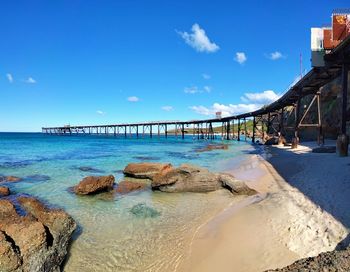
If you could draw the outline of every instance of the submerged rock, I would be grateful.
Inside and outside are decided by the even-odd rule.
[[[143,218],[152,218],[160,216],[161,213],[159,212],[155,209],[146,205],[145,203],[139,203],[131,208],[130,212],[136,216],[136,217]]]
[[[76,194],[82,195],[95,194],[104,191],[109,191],[113,189],[113,187],[115,179],[113,175],[108,175],[110,176],[90,176],[86,177],[77,185],[73,189]]]
[[[196,150],[196,152],[203,152],[215,150],[226,150],[230,147],[226,144],[208,144],[206,147],[199,149]]]
[[[10,191],[8,187],[4,186],[0,186],[0,197],[3,196],[8,196],[10,193]]]
[[[125,194],[129,193],[133,191],[145,189],[147,186],[147,184],[142,182],[132,181],[128,181],[124,180],[124,181],[119,182],[118,186],[115,191],[120,194]]]
[[[168,163],[155,163],[143,162],[141,163],[131,163],[126,166],[123,172],[126,176],[134,177],[136,178],[151,179],[157,174],[161,172],[166,171],[172,168],[172,165]]]
[[[92,172],[99,173],[103,173],[104,171],[88,166],[81,166],[76,168],[79,170],[85,172]]]
[[[306,258],[299,260],[288,266],[284,268],[272,270],[267,270],[271,272],[273,271],[284,272],[296,272],[300,271],[301,272],[305,271],[326,272],[332,272],[330,271],[339,272],[346,272],[350,271],[350,246],[346,250],[326,252],[319,254],[318,256]]]
[[[252,195],[257,194],[257,191],[248,187],[243,181],[237,179],[233,176],[229,174],[223,173],[222,174],[218,174],[223,187],[228,189],[229,190],[234,194],[243,195]]]
[[[168,171],[164,171],[154,176],[151,183],[152,189],[159,190],[165,192],[207,192],[214,191],[221,188],[221,183],[219,177],[215,174],[208,171],[207,169],[187,164],[184,164],[177,168],[169,169]]]
[[[72,234],[76,228],[76,223],[69,215],[62,210],[48,208],[42,203],[33,197],[17,197],[17,201],[26,212],[26,216],[20,216],[17,212],[12,202],[4,199],[0,201],[0,271],[60,271],[60,267],[67,253],[68,244]]]
[[[21,178],[14,176],[0,176],[0,182],[17,182],[22,180]]]

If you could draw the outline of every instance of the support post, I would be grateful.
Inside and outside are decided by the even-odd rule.
[[[245,142],[247,139],[247,129],[246,122],[246,118],[244,118],[244,123],[245,137]]]
[[[169,137],[168,136],[167,128],[167,124],[165,124],[165,138]]]
[[[348,155],[349,136],[345,133],[347,133],[346,129],[347,113],[347,104],[348,82],[348,76],[349,68],[348,64],[343,64],[342,69],[342,103],[341,124],[341,134],[338,136],[337,141],[337,151],[339,156],[348,156]]]
[[[295,119],[294,134],[294,138],[292,140],[292,144],[291,148],[297,148],[299,143],[299,139],[298,135],[299,129],[300,111],[300,97],[297,101],[297,104],[295,106]]]
[[[226,130],[226,140],[230,140],[230,121],[227,121]]]
[[[240,119],[238,119],[238,130],[237,141],[240,141],[240,136],[241,130]]]
[[[317,142],[318,140],[318,145],[324,145],[324,140],[322,128],[322,124],[321,109],[320,92],[321,91],[317,92],[317,100],[318,116],[318,137]]]
[[[152,138],[153,137],[152,132],[152,124],[150,124],[150,138]]]
[[[136,129],[136,137],[139,138],[139,127],[137,124]]]
[[[182,139],[184,139],[184,124],[182,124],[181,132],[182,134]]]
[[[124,137],[127,138],[127,126],[124,126]]]
[[[255,143],[255,132],[256,122],[256,118],[254,115],[253,120],[253,132],[252,139],[252,143]]]

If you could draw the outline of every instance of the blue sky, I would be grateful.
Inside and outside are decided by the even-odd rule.
[[[304,69],[310,69],[310,27],[329,25],[332,9],[347,6],[349,1],[288,1],[201,1],[96,1],[63,0],[59,1],[24,1],[10,0],[0,2],[1,41],[0,46],[0,131],[40,131],[42,126],[52,126],[68,124],[97,124],[154,120],[183,120],[209,118],[217,109],[226,114],[234,114],[255,108],[270,102],[284,92],[300,73],[299,56],[302,52]]]

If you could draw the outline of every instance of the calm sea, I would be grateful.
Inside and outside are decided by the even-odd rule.
[[[183,193],[171,194],[151,191],[150,189],[121,196],[114,196],[110,194],[102,194],[94,196],[76,196],[66,189],[77,184],[84,176],[114,174],[117,183],[123,179],[122,171],[129,162],[169,162],[176,166],[186,162],[208,168],[213,171],[224,171],[228,160],[238,163],[245,158],[252,150],[251,146],[245,142],[229,141],[229,150],[216,150],[208,152],[195,152],[209,143],[203,140],[194,140],[189,136],[184,139],[172,137],[166,139],[162,137],[158,138],[131,139],[97,136],[52,136],[39,133],[0,133],[0,175],[11,175],[23,178],[21,182],[7,184],[13,193],[24,193],[36,196],[50,204],[64,209],[73,216],[79,225],[79,230],[75,234],[68,260],[63,271],[174,271],[179,263],[186,257],[193,235],[199,227],[228,205],[238,200],[225,190],[205,194],[193,193]],[[90,171],[82,171],[79,167],[90,167]]]

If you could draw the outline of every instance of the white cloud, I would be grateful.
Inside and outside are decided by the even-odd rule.
[[[191,29],[193,33],[183,32],[177,31],[177,32],[185,41],[185,42],[199,52],[204,52],[211,53],[215,52],[219,50],[219,46],[215,43],[211,42],[206,34],[204,29],[200,28],[199,24],[194,24]]]
[[[203,73],[202,75],[203,79],[209,80],[211,77],[209,74]]]
[[[218,103],[214,103],[211,107],[208,108],[203,106],[193,106],[189,108],[199,114],[208,116],[211,115],[215,115],[216,112],[221,112],[223,117],[240,114],[243,113],[253,111],[259,109],[260,106],[256,104],[230,104],[226,105]]]
[[[242,64],[246,62],[247,61],[247,57],[245,53],[243,52],[236,52],[234,60],[240,64]]]
[[[184,88],[184,92],[190,94],[194,94],[200,92],[197,86],[194,86],[190,87],[186,87]]]
[[[26,83],[31,84],[35,84],[36,82],[36,80],[31,77],[29,77],[25,80],[23,81]]]
[[[204,93],[210,93],[212,89],[210,86],[204,86],[203,89],[201,89],[196,86],[192,86],[190,87],[186,87],[184,88],[184,92],[189,94]]]
[[[273,60],[277,60],[282,58],[286,58],[285,57],[281,52],[277,51],[270,53],[268,56],[269,59]]]
[[[95,112],[100,115],[105,115],[106,113],[104,111],[98,110]]]
[[[261,93],[246,93],[241,97],[242,103],[236,104],[232,104],[224,105],[226,104],[215,103],[209,107],[201,106],[203,105],[197,106],[191,106],[190,109],[199,114],[209,116],[211,115],[214,116],[216,112],[222,112],[222,117],[240,114],[257,110],[263,106],[277,100],[280,96],[270,89]]]
[[[131,96],[126,99],[130,102],[138,102],[140,99],[138,97],[134,96]]]
[[[6,76],[9,82],[12,83],[14,80],[12,74],[8,73],[7,72]]]
[[[272,90],[267,90],[260,93],[245,93],[244,96],[240,97],[243,102],[249,102],[261,104],[269,104],[274,101],[278,99],[281,96],[277,94]]]
[[[210,93],[211,91],[211,87],[209,86],[204,86],[203,88],[205,92]]]
[[[165,111],[172,111],[175,109],[171,106],[162,106],[161,109]]]

